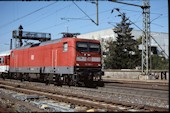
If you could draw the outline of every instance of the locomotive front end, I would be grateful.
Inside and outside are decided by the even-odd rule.
[[[90,84],[95,83],[99,85],[102,81],[102,77],[101,77],[103,74],[102,68],[102,64],[101,49],[100,42],[96,40],[80,40],[76,41],[76,59],[75,70],[76,74],[80,76],[79,78],[80,80],[78,81],[83,81],[85,85],[89,85]]]

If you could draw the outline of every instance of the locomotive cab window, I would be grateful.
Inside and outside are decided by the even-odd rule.
[[[77,50],[83,52],[87,52],[88,50],[88,43],[84,42],[77,42],[76,47]]]
[[[100,50],[100,45],[99,44],[91,43],[89,45],[89,51],[92,52],[99,52]]]
[[[68,43],[66,42],[64,43],[63,44],[63,52],[67,52],[68,50]]]
[[[88,42],[77,42],[76,46],[76,50],[82,52],[100,52],[100,44]]]

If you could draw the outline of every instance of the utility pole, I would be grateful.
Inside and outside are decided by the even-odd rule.
[[[19,47],[21,47],[23,44],[22,40],[22,36],[23,30],[22,32],[23,27],[20,25],[18,29],[19,33],[19,45],[20,43]]]
[[[98,0],[96,0],[96,25],[98,26],[99,25],[98,14]]]
[[[99,24],[99,19],[98,6],[99,2],[98,4],[98,0],[94,1],[96,2],[92,1],[91,3],[96,4],[96,21],[95,21],[81,9],[74,1],[75,0],[72,1],[79,9],[80,10],[90,19],[84,19],[86,20],[90,20],[98,26]],[[62,20],[75,19],[83,19],[81,18],[61,18]]]
[[[10,39],[10,50],[12,50],[12,39]]]
[[[142,32],[143,30],[142,43],[142,65],[141,63],[142,67],[142,73],[143,75],[147,75],[150,74],[151,70],[151,43],[150,28],[150,4],[149,0],[143,0],[143,6],[138,5],[134,4],[126,3],[124,2],[120,2],[116,0],[107,0],[109,1],[117,3],[129,5],[142,8],[143,12],[143,28]],[[150,63],[150,67],[149,65]]]
[[[150,74],[151,68],[151,45],[150,30],[150,9],[149,0],[143,0],[143,29],[142,44],[143,45],[142,52],[142,74],[146,75]],[[150,63],[150,67],[149,65]]]

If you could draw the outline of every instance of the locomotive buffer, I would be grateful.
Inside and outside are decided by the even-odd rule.
[[[21,47],[23,44],[23,40],[22,42],[23,38],[25,40],[38,40],[40,42],[51,40],[51,34],[49,33],[44,33],[36,32],[22,31],[23,27],[20,25],[18,29],[19,30],[14,30],[12,34],[13,38],[16,39],[16,45],[15,45],[17,49],[17,47]]]

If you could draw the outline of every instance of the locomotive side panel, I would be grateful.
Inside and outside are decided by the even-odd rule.
[[[27,61],[23,62],[25,58],[24,57],[24,52],[26,51],[20,50],[13,50],[11,51],[10,62],[10,72],[19,72],[20,69],[20,71],[23,70],[19,67],[22,66],[26,63],[27,63]]]
[[[28,56],[29,58],[28,53],[28,49],[27,49],[25,50],[24,50],[22,55],[23,57],[23,67],[25,67],[29,65]]]
[[[74,41],[72,40],[65,40],[57,44],[57,49],[54,49],[54,55],[53,53],[54,58],[54,62],[53,60],[54,66],[52,67],[54,67],[56,72],[58,72],[58,74],[74,74],[74,70],[75,58],[75,48],[73,47],[74,45]]]
[[[67,41],[62,41],[57,43],[45,45],[43,46],[32,47],[23,49],[15,50],[12,51],[11,62],[11,67],[10,72],[30,73],[44,73],[63,74],[73,74],[75,58],[75,48],[73,47],[75,43],[74,44],[74,41],[65,40]]]
[[[44,67],[49,67],[53,64],[52,59],[52,54],[53,56],[52,50],[53,52],[52,46],[44,46],[43,48],[43,46],[39,48],[42,50],[40,50],[42,53],[42,61],[43,61],[41,65],[39,66]]]

